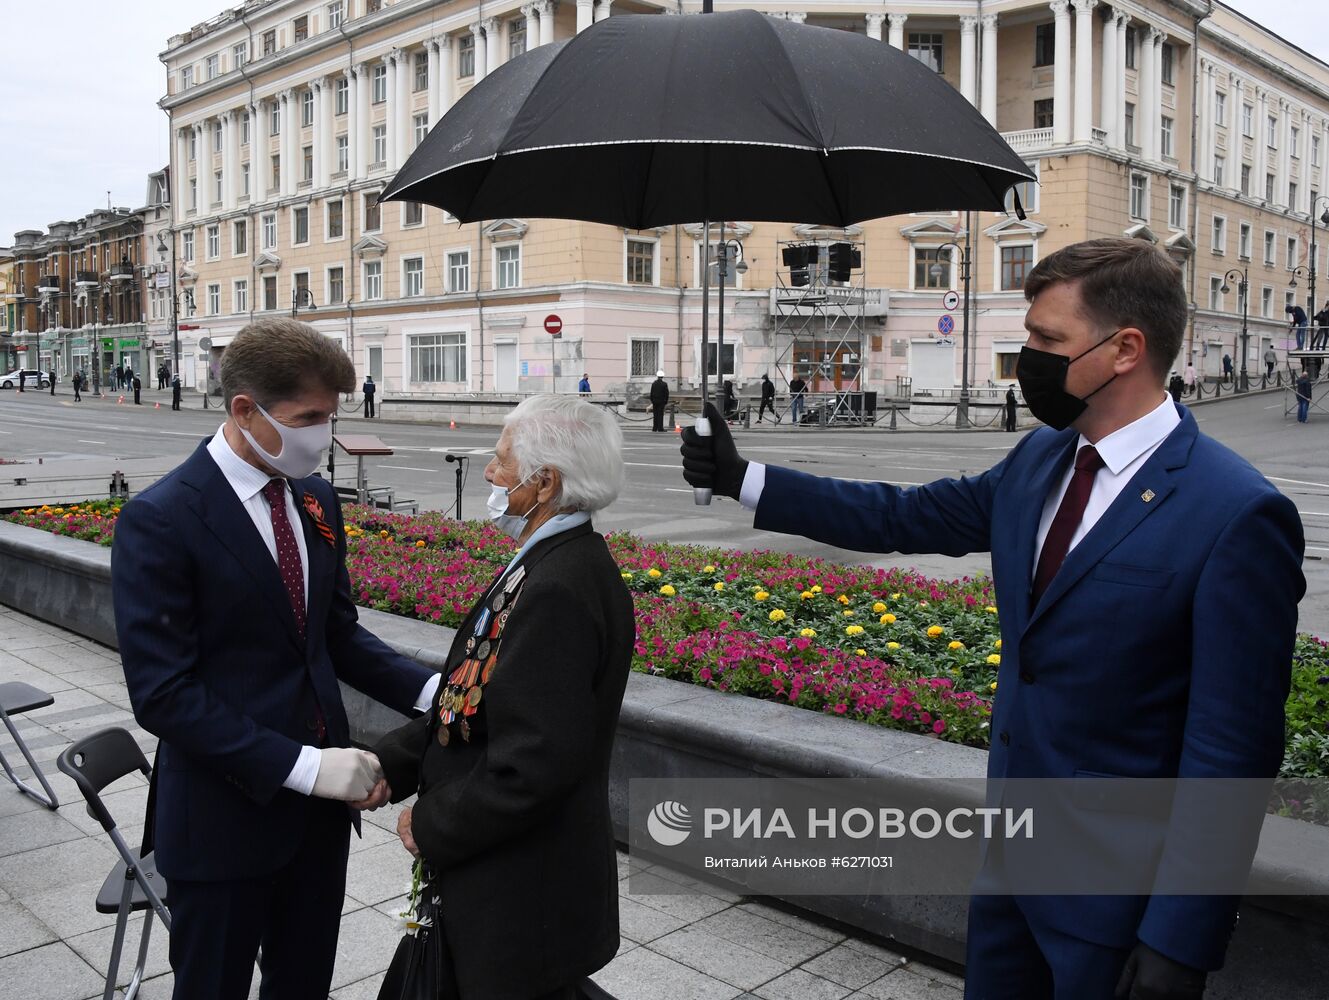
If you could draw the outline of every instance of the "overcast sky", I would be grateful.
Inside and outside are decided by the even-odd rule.
[[[165,91],[164,68],[157,58],[168,38],[222,11],[226,0],[131,0],[115,4],[99,0],[46,0],[38,4],[5,4],[5,50],[0,62],[0,94],[10,95],[0,114],[0,247],[9,245],[16,230],[45,228],[53,221],[77,218],[109,201],[114,206],[141,207],[145,200],[147,174],[170,161],[166,116],[155,104]],[[1311,0],[1231,0],[1231,5],[1329,62],[1329,18],[1310,14]]]

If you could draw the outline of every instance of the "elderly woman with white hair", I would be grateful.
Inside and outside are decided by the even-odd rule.
[[[426,862],[431,889],[440,899],[444,1000],[559,1000],[606,995],[584,978],[611,961],[619,945],[617,866],[607,798],[610,753],[630,663],[635,630],[632,602],[604,539],[591,525],[592,514],[615,500],[624,482],[621,432],[607,411],[578,397],[543,395],[526,399],[508,416],[485,476],[491,487],[489,517],[520,546],[457,631],[431,712],[390,734],[375,749],[396,802],[418,792],[419,799],[399,816],[398,833],[406,849]]]

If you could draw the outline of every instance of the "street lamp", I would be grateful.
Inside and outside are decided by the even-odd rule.
[[[969,347],[970,329],[969,325],[970,307],[971,262],[970,253],[971,229],[968,213],[966,215],[965,244],[963,248],[953,242],[945,242],[935,249],[939,251],[949,247],[959,254],[960,273],[963,290],[962,315],[962,383],[961,392],[956,412],[956,428],[961,429],[970,426],[969,415]],[[932,265],[932,273],[938,276],[941,272],[941,263]]]
[[[171,256],[170,271],[170,292],[172,300],[172,344],[173,376],[179,376],[180,351],[179,346],[179,332],[176,281],[176,257],[174,231],[170,229],[171,237],[169,251]],[[165,232],[158,232],[158,251],[164,255],[167,251]]]
[[[1316,283],[1318,259],[1317,246],[1317,230],[1315,208],[1322,202],[1329,203],[1329,196],[1320,196],[1315,198],[1310,208],[1312,227],[1311,252],[1309,262],[1309,300],[1307,313],[1308,317],[1313,316],[1316,312]],[[1323,222],[1329,230],[1329,207],[1319,217],[1319,221]]]
[[[1309,278],[1311,290],[1310,294],[1311,298],[1309,305],[1308,320],[1314,312],[1314,294],[1315,270],[1313,266],[1309,268],[1305,265],[1299,265],[1293,268],[1289,284],[1289,289],[1295,289],[1297,285],[1297,278],[1299,274]],[[1318,338],[1318,326],[1313,334],[1309,332],[1311,328],[1308,322],[1307,333],[1303,334],[1302,342],[1297,344],[1297,349],[1301,350],[1303,346],[1313,349],[1314,344]]]
[[[1229,281],[1232,276],[1236,275],[1240,277],[1238,292],[1242,307],[1241,340],[1241,364],[1237,391],[1244,392],[1249,389],[1247,373],[1248,339],[1248,296],[1249,286],[1247,269],[1233,267],[1224,276],[1220,291],[1225,294],[1230,290]]]
[[[308,287],[302,288],[297,287],[292,289],[292,299],[291,314],[292,318],[296,317],[298,310],[302,305],[310,310],[316,310],[316,304],[312,293]]]
[[[724,294],[730,259],[735,260],[734,269],[738,275],[747,273],[748,265],[743,258],[742,245],[738,240],[721,238],[715,246],[718,285],[717,364],[717,380],[721,381],[722,411],[723,409],[723,387],[724,305]]]

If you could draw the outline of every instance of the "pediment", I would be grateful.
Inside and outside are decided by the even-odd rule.
[[[178,282],[181,284],[192,284],[197,281],[198,275],[192,269],[185,267],[180,270],[178,274]]]
[[[382,240],[372,235],[365,235],[353,244],[352,250],[355,255],[362,258],[367,257],[382,257],[387,249],[387,244]]]
[[[1192,239],[1184,232],[1177,232],[1167,239],[1164,244],[1168,251],[1179,255],[1188,256],[1196,251],[1196,246]]]
[[[943,220],[934,218],[922,221],[900,228],[901,235],[911,240],[939,238],[948,240],[957,239],[965,234],[963,228]]]
[[[851,225],[844,228],[813,224],[801,224],[794,227],[795,238],[799,240],[818,241],[857,241],[863,233],[863,227],[859,225]]]
[[[736,238],[741,240],[751,234],[754,228],[750,223],[736,222],[728,222],[723,224],[723,238],[727,239]],[[684,232],[694,240],[701,240],[704,235],[704,227],[702,223],[692,223],[683,225]],[[711,241],[715,242],[721,238],[720,223],[711,222]]]
[[[257,271],[278,270],[282,264],[280,258],[276,255],[269,252],[264,252],[257,257],[254,266]]]
[[[507,218],[494,221],[483,227],[482,234],[494,242],[518,240],[522,239],[529,229],[528,224],[516,219]]]
[[[1014,216],[1009,216],[984,229],[984,234],[996,239],[1007,237],[1014,237],[1037,238],[1046,232],[1047,227],[1037,222],[1027,219],[1022,220]]]
[[[1157,245],[1158,238],[1146,224],[1139,223],[1130,227],[1123,231],[1123,235],[1128,238],[1137,239],[1142,239]]]

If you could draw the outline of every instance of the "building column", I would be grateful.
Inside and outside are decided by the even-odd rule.
[[[172,214],[177,224],[184,221],[186,209],[186,198],[188,171],[188,138],[187,129],[182,128],[175,130],[175,156],[171,172],[171,190],[170,195],[173,208]]]
[[[557,5],[555,0],[539,0],[536,4],[540,19],[540,34],[539,45],[551,44],[554,40],[554,18]]]
[[[882,13],[868,13],[866,16],[866,29],[868,37],[878,41],[882,41],[882,28],[885,21],[886,15]]]
[[[996,101],[997,95],[997,63],[998,15],[988,14],[982,16],[981,77],[980,98],[981,110],[985,119],[996,129],[997,123]]]
[[[610,17],[612,0],[597,0],[594,11],[594,21],[598,22]]]
[[[1118,148],[1116,125],[1117,75],[1124,72],[1118,62],[1116,21],[1117,13],[1114,9],[1109,9],[1108,16],[1103,25],[1101,44],[1101,57],[1102,63],[1101,74],[1099,119],[1100,127],[1106,132],[1106,143],[1109,148]]]
[[[453,72],[452,53],[452,40],[450,35],[441,35],[434,40],[437,53],[438,69],[437,77],[433,79],[436,90],[436,97],[439,119],[448,113],[451,102]],[[431,125],[435,122],[431,117]]]
[[[1069,0],[1053,0],[1050,6],[1054,14],[1054,54],[1053,143],[1066,145],[1071,139],[1071,20],[1069,14]]]
[[[428,59],[429,84],[428,89],[428,114],[431,127],[438,121],[441,116],[440,106],[441,100],[441,86],[439,46],[440,42],[438,38],[431,38],[426,41],[426,48]]]
[[[1073,0],[1076,13],[1075,46],[1075,98],[1074,141],[1078,144],[1089,144],[1093,137],[1093,21],[1092,12],[1098,0]]]
[[[976,104],[977,88],[976,57],[976,41],[977,17],[968,15],[959,17],[961,45],[960,68],[960,90],[963,97],[972,105]]]
[[[223,212],[235,211],[236,203],[234,188],[234,171],[232,165],[232,146],[238,137],[234,112],[226,111],[220,117],[222,136],[222,183],[221,196]]]
[[[353,143],[352,156],[355,171],[354,178],[361,179],[367,176],[370,159],[370,145],[372,141],[371,106],[372,68],[368,62],[356,64],[352,88],[355,93],[357,113],[355,125],[357,140]]]
[[[396,52],[396,103],[394,110],[396,115],[395,128],[396,140],[394,170],[404,164],[413,147],[412,104],[411,100],[413,55],[399,48]]]
[[[1154,81],[1157,70],[1153,60],[1154,47],[1152,42],[1156,28],[1150,27],[1137,33],[1138,99],[1136,114],[1137,141],[1144,159],[1151,161],[1156,160],[1157,136],[1156,106],[1153,101]]]
[[[487,52],[487,64],[486,75],[495,71],[503,61],[503,55],[500,44],[501,36],[500,22],[495,18],[488,18],[481,23],[484,28]]]
[[[528,3],[519,8],[525,19],[526,51],[529,51],[539,46],[539,16],[536,4]]]
[[[267,161],[267,133],[264,119],[266,112],[266,101],[260,97],[250,107],[251,126],[250,131],[250,205],[257,205],[266,201],[268,188]]]
[[[1318,192],[1319,188],[1316,176],[1317,167],[1311,161],[1312,134],[1314,123],[1309,109],[1303,109],[1301,116],[1301,134],[1303,138],[1303,148],[1301,152],[1302,169],[1299,190],[1299,202],[1300,206],[1297,210],[1302,214],[1309,215],[1313,207],[1310,195],[1312,187]]]
[[[382,57],[381,61],[385,71],[385,95],[383,124],[385,128],[385,141],[384,160],[385,168],[390,172],[395,169],[398,132],[397,110],[397,78],[395,70],[394,54],[401,50],[393,49]]]
[[[332,132],[332,112],[333,98],[330,78],[320,77],[311,82],[314,96],[313,165],[315,189],[321,189],[329,187],[335,153],[330,144]]]
[[[1153,41],[1152,50],[1152,62],[1151,113],[1153,125],[1153,141],[1154,159],[1161,159],[1162,75],[1162,48],[1168,37],[1163,29],[1153,29],[1151,36]],[[1177,137],[1174,133],[1174,144]]]
[[[195,148],[196,152],[195,167],[196,200],[193,206],[200,215],[205,214],[205,209],[210,203],[210,193],[208,189],[211,178],[211,161],[211,140],[210,131],[206,120],[195,124]]]
[[[1227,93],[1229,117],[1227,127],[1227,149],[1228,175],[1225,187],[1239,191],[1244,144],[1241,132],[1241,114],[1244,101],[1242,80],[1235,75],[1230,75]]]
[[[487,74],[489,69],[487,61],[487,43],[485,37],[484,22],[477,22],[470,25],[469,29],[474,37],[473,49],[474,59],[474,82],[479,83]]]
[[[1214,66],[1208,59],[1201,58],[1196,105],[1196,145],[1198,162],[1191,166],[1198,179],[1212,180],[1213,148],[1211,144],[1211,126],[1213,118],[1214,84],[1213,80]]]
[[[791,22],[801,24],[805,23],[807,14],[804,12],[794,12],[786,12],[786,19]]]
[[[594,19],[594,10],[593,6],[594,0],[576,0],[577,4],[577,12],[576,29],[577,33],[581,33],[585,29],[590,27]]]
[[[1263,202],[1265,195],[1265,179],[1268,172],[1267,161],[1267,92],[1257,85],[1255,115],[1253,145],[1255,154],[1253,168],[1254,197]]]
[[[1289,101],[1280,98],[1280,112],[1279,127],[1281,134],[1279,138],[1279,159],[1275,193],[1275,202],[1290,211],[1296,209],[1289,195],[1289,184],[1291,180],[1291,159],[1290,154],[1292,122],[1295,114]]]
[[[1118,149],[1125,150],[1126,144],[1126,76],[1125,69],[1126,35],[1130,16],[1126,11],[1114,8],[1114,26],[1117,37],[1114,82],[1114,87],[1116,94],[1115,121],[1114,127]]]
[[[908,15],[904,14],[890,13],[888,17],[889,30],[888,35],[888,44],[897,49],[903,51],[905,47],[904,40],[904,28]]]

